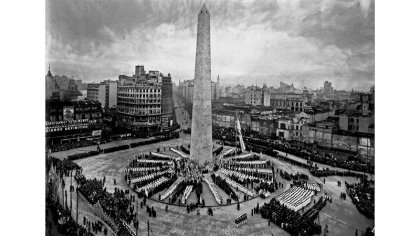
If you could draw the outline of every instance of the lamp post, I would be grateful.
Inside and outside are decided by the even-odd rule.
[[[78,204],[79,200],[78,193],[78,185],[77,183],[76,192],[76,200],[77,198],[76,203],[76,221],[78,224],[78,218],[79,214],[78,209]]]
[[[70,173],[70,178],[71,176],[70,181],[71,181],[70,184],[70,212],[72,212],[72,194],[73,190],[72,179],[72,174],[73,170],[71,170]]]

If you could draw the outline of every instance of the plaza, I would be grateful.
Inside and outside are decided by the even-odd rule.
[[[272,222],[269,227],[267,220],[258,215],[251,216],[251,211],[258,203],[261,207],[264,202],[268,202],[290,188],[290,183],[276,174],[277,181],[284,184],[284,188],[279,188],[266,199],[258,197],[240,204],[240,208],[238,212],[236,204],[226,206],[222,205],[218,206],[206,184],[203,184],[203,195],[207,206],[212,204],[213,216],[207,215],[207,207],[199,208],[200,216],[195,212],[187,213],[185,206],[169,205],[167,213],[165,209],[168,204],[157,201],[157,197],[147,200],[147,204],[156,210],[156,218],[148,217],[145,208],[138,207],[139,235],[147,233],[147,221],[149,220],[151,231],[158,235],[195,235],[199,233],[207,235],[290,235]],[[312,198],[311,204],[305,207],[307,209],[311,207],[314,201],[325,193],[332,196],[332,202],[327,204],[319,215],[319,221],[322,227],[328,224],[328,229],[331,235],[353,235],[356,229],[361,233],[368,227],[373,227],[374,220],[366,217],[360,213],[350,199],[344,200],[339,197],[341,192],[345,192],[345,185],[338,186],[337,181],[352,183],[359,182],[356,178],[351,177],[331,176],[325,178],[325,183],[320,193]],[[181,134],[180,138],[112,153],[104,154],[74,161],[83,168],[83,173],[87,179],[100,178],[106,177],[105,186],[108,192],[113,192],[115,187],[130,191],[130,195],[138,195],[127,184],[124,178],[125,168],[128,161],[133,159],[134,155],[142,153],[156,152],[157,148],[170,147],[189,144],[190,136],[186,134]],[[262,157],[272,161],[277,168],[292,174],[299,173],[307,174],[309,178],[308,182],[323,183],[323,178],[317,178],[311,175],[308,170],[263,154]],[[87,203],[83,203],[79,197],[79,223],[82,223],[82,215],[99,221],[97,216],[91,212]],[[94,146],[53,153],[52,156],[62,159],[74,153],[95,150]],[[244,213],[248,213],[248,223],[237,228],[233,220]],[[105,144],[104,148],[132,142],[132,140],[123,140]],[[75,214],[76,197],[72,196],[72,214]],[[69,188],[71,179],[67,176],[65,188]],[[238,191],[239,199],[244,196]],[[230,149],[226,145],[223,150]],[[117,183],[114,185],[114,178]],[[223,194],[222,190],[217,191]]]

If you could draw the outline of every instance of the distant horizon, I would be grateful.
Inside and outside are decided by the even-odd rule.
[[[120,79],[118,78],[115,79],[111,78],[104,79],[97,81],[85,81],[81,78],[78,78],[72,75],[56,74],[55,75],[52,71],[53,76],[64,76],[70,79],[78,80],[83,81],[81,82],[85,84],[92,83],[99,83],[104,81],[105,80],[117,81]],[[246,87],[254,86],[263,87],[264,83],[260,84],[260,83],[256,84],[232,83],[220,83],[222,86],[227,87],[231,86],[233,87],[238,85]],[[352,88],[348,89],[336,89],[333,83],[333,89],[337,91],[346,91],[351,92],[351,90],[363,92],[369,92],[371,87],[371,86],[365,89],[356,89]],[[322,85],[318,87],[298,87],[294,86],[295,89],[301,90],[305,88],[312,90],[317,90],[322,88],[325,81],[322,81]],[[280,87],[280,82],[282,82],[290,86],[293,83],[289,83],[284,81],[279,81],[277,85],[268,85],[267,83],[267,87],[272,87],[276,89]],[[172,76],[172,83],[176,84],[178,87],[178,80],[174,80]],[[185,80],[181,80],[181,82],[189,80],[187,79]],[[212,82],[216,82],[218,80],[212,80]],[[125,74],[127,75],[125,76],[133,76],[131,75]]]
[[[280,81],[300,87],[320,88],[325,80],[332,81],[333,87],[339,90],[346,89],[368,90],[375,82],[375,30],[374,19],[375,9],[373,0],[321,1],[294,1],[281,0],[277,1],[205,1],[211,14],[212,56],[212,79],[215,80],[220,74],[222,83],[251,85],[256,83],[277,86]],[[144,65],[146,69],[158,70],[165,74],[171,73],[174,82],[193,79],[194,72],[196,27],[198,11],[203,1],[156,1],[150,2],[146,0],[108,1],[56,1],[46,0],[46,72],[51,64],[53,74],[72,75],[87,82],[99,82],[106,79],[118,79],[118,75],[123,74],[129,75],[134,72],[134,65]]]

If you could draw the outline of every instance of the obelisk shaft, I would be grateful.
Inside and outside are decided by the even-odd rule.
[[[196,57],[195,67],[194,88],[193,103],[191,141],[190,154],[191,158],[199,163],[199,165],[203,165],[207,161],[211,161],[212,157],[212,124],[211,101],[211,69],[210,36],[210,15],[205,5],[204,4],[198,16],[197,38]]]

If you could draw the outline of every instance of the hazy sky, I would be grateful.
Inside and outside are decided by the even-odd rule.
[[[248,85],[258,83],[278,87],[280,82],[294,83],[295,87],[319,88],[325,80],[330,80],[337,89],[353,88],[367,90],[374,82],[375,53],[374,44],[374,2],[370,0],[300,0],[244,1],[142,0],[46,0],[46,72],[50,63],[53,74],[62,74],[75,77],[90,82],[106,79],[117,79],[119,74],[133,75],[135,65],[144,65],[146,70],[158,70],[165,74],[170,73],[174,81],[192,79],[194,74],[197,21],[197,15],[204,1],[210,11],[211,21],[212,79],[220,75],[222,83],[232,84],[237,83]]]

